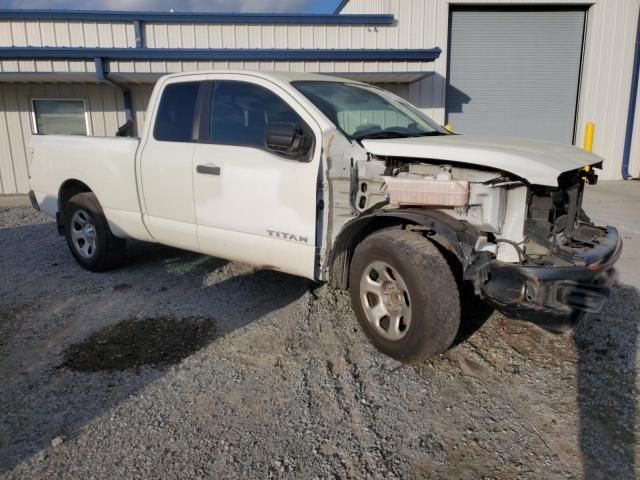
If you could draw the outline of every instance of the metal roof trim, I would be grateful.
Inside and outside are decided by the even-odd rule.
[[[98,57],[114,60],[222,60],[269,61],[273,60],[294,61],[317,60],[334,61],[433,61],[440,57],[441,49],[437,47],[429,49],[192,49],[170,48],[97,48],[75,47],[2,47],[0,51],[0,58],[11,59],[44,59],[55,58],[78,59],[92,59]]]

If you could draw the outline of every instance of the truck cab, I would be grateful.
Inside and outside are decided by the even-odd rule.
[[[586,313],[601,310],[613,277],[613,267],[622,246],[615,227],[595,227],[580,206],[587,186],[597,180],[596,171],[603,159],[571,146],[520,139],[457,135],[441,127],[408,102],[379,88],[346,79],[318,75],[229,71],[182,73],[161,78],[153,91],[141,139],[62,136],[33,136],[31,194],[34,206],[55,217],[74,257],[85,269],[100,271],[116,267],[124,261],[126,238],[148,241],[294,274],[350,291],[357,320],[378,349],[401,360],[419,361],[449,348],[460,325],[460,293],[465,286],[511,317],[529,320],[551,330],[565,330]]]

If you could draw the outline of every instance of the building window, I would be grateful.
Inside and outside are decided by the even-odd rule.
[[[89,131],[86,112],[85,101],[80,99],[32,99],[33,115],[33,123],[34,133],[39,134],[57,134],[80,135],[87,135]]]

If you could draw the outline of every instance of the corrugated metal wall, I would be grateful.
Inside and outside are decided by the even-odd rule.
[[[0,194],[24,193],[28,191],[28,144],[32,134],[31,99],[40,97],[55,98],[72,98],[85,100],[89,113],[88,118],[89,128],[93,135],[104,136],[113,135],[117,129],[124,121],[124,109],[121,93],[109,85],[78,83],[0,83]],[[144,89],[140,89],[140,96],[144,93]]]
[[[95,66],[93,60],[63,60],[65,59],[57,60],[41,59],[37,60],[29,59],[22,59],[18,60],[12,59],[2,59],[0,62],[0,72],[33,72],[48,73],[52,72],[65,73],[95,73]]]
[[[148,105],[153,89],[153,84],[134,84],[129,86],[131,92],[133,113],[136,127],[136,135],[140,135],[143,131],[146,118],[146,113]]]
[[[46,46],[53,47],[91,47],[114,48],[135,47],[135,34],[132,22],[105,22],[63,21],[59,20],[51,21],[40,20],[36,21],[12,20],[0,20],[0,47],[23,46],[42,47]]]
[[[416,48],[420,43],[406,35],[397,35],[400,29],[393,25],[379,25],[375,27],[364,25],[354,25],[240,24],[207,24],[143,22],[143,34],[146,47],[153,48],[377,48],[408,48],[411,41]],[[135,34],[132,22],[48,21],[0,20],[0,47],[24,46],[77,47],[135,47]]]
[[[144,34],[147,47],[152,48],[371,48],[378,37],[375,30],[365,25],[258,25],[234,24],[228,25],[144,23]],[[378,26],[377,29],[393,31],[395,26]],[[392,44],[385,48],[393,48]]]
[[[426,102],[431,108],[432,116],[440,122],[444,121],[445,78],[447,74],[447,53],[449,4],[482,5],[533,5],[537,4],[584,5],[588,10],[588,17],[577,126],[577,144],[582,144],[586,122],[596,122],[594,152],[606,158],[602,179],[619,179],[621,169],[630,91],[636,30],[640,8],[640,0],[431,0],[427,2],[420,0],[351,0],[344,9],[342,13],[394,13],[402,30],[401,38],[409,37],[426,41],[426,45],[439,46],[444,51],[435,64],[436,75],[414,86],[410,99],[415,103]],[[636,122],[631,159],[631,173],[640,177],[640,115]],[[415,17],[420,18],[420,22],[415,22]]]

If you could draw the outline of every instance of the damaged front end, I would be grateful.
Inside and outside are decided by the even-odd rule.
[[[520,177],[502,171],[421,159],[370,156],[367,160],[352,162],[349,189],[344,186],[339,190],[348,194],[352,220],[344,225],[344,234],[351,232],[359,225],[394,218],[401,224],[407,222],[407,228],[417,228],[457,256],[461,263],[464,279],[473,284],[476,294],[511,318],[531,321],[549,330],[562,331],[572,326],[586,313],[597,313],[602,309],[614,279],[613,266],[620,254],[622,245],[616,228],[595,226],[581,209],[585,184],[598,181],[591,168],[575,170],[559,175],[557,187],[532,185]],[[343,234],[336,245],[349,244],[344,238],[356,238]],[[344,265],[348,265],[348,258],[344,256]]]
[[[598,181],[593,168],[602,168],[601,158],[570,146],[511,139],[482,139],[448,135],[350,142],[340,135],[330,134],[325,145],[328,210],[324,212],[328,226],[325,236],[327,249],[321,257],[319,276],[339,288],[347,288],[349,267],[355,244],[379,229],[398,228],[413,229],[428,237],[459,260],[463,279],[473,285],[476,294],[511,318],[531,321],[549,330],[564,331],[586,313],[598,313],[603,307],[614,279],[613,266],[621,253],[622,244],[616,228],[595,226],[581,208],[585,185]]]
[[[602,310],[615,276],[613,265],[621,254],[622,243],[616,228],[595,226],[581,208],[585,184],[596,180],[591,169],[568,172],[560,176],[558,188],[531,186],[527,190],[526,213],[523,241],[509,245],[519,256],[519,262],[503,262],[485,257],[480,268],[476,267],[467,271],[465,276],[474,282],[480,294],[502,312],[513,318],[532,321],[547,329],[561,331],[569,328],[586,313],[597,313]],[[484,269],[481,276],[476,273]]]

